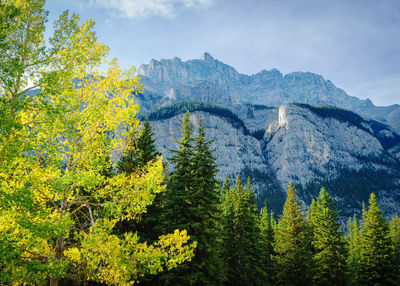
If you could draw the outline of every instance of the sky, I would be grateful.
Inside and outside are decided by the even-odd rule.
[[[296,71],[317,73],[330,80],[338,87],[344,89],[349,95],[364,99],[369,98],[377,105],[400,104],[400,0],[394,0],[232,0],[47,0],[46,7],[49,11],[49,23],[53,22],[66,9],[79,14],[82,21],[93,19],[96,23],[95,29],[99,40],[108,45],[112,57],[117,57],[121,66],[125,68],[132,64],[137,67],[154,59],[168,59],[179,56],[182,60],[199,59],[204,52],[208,52],[215,58],[235,68],[239,73],[254,74],[262,70],[276,68],[284,74]]]

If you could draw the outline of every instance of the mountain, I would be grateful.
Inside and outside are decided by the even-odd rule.
[[[396,104],[384,107],[375,106],[370,100],[363,100],[350,96],[345,91],[335,86],[330,80],[325,80],[322,76],[308,72],[295,72],[284,75],[276,69],[265,70],[253,75],[240,74],[234,68],[215,59],[209,53],[204,53],[200,60],[189,60],[184,62],[177,58],[170,60],[151,60],[149,64],[139,66],[138,72],[147,91],[159,95],[159,99],[164,104],[185,98],[191,99],[191,91],[189,87],[208,86],[208,90],[203,95],[211,98],[220,93],[221,97],[219,104],[228,107],[233,103],[238,104],[249,103],[277,107],[285,103],[298,102],[313,104],[329,104],[356,112],[368,119],[373,119],[389,125],[400,133],[400,105]],[[177,89],[180,91],[180,99],[169,95]]]
[[[142,117],[148,117],[155,131],[159,151],[168,159],[171,155],[169,150],[177,147],[174,140],[180,136],[179,126],[184,112],[189,109],[192,121],[196,126],[199,115],[203,117],[208,139],[214,140],[213,147],[219,168],[218,179],[222,181],[226,174],[232,176],[239,175],[244,179],[250,177],[257,193],[257,200],[260,205],[267,199],[275,212],[280,212],[285,198],[285,190],[289,182],[295,185],[304,204],[308,205],[323,185],[331,192],[345,216],[360,213],[362,201],[367,201],[370,192],[375,192],[387,216],[391,216],[400,208],[400,137],[397,133],[400,109],[398,105],[383,107],[374,106],[369,100],[362,100],[350,96],[319,75],[299,72],[283,75],[276,69],[262,71],[254,75],[245,75],[205,53],[201,60],[191,60],[184,62],[177,58],[170,60],[152,61],[147,65],[142,65],[138,70],[146,90],[137,99],[141,106]]]

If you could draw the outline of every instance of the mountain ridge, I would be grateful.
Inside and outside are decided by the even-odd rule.
[[[309,72],[294,72],[283,75],[278,69],[263,70],[253,75],[241,74],[234,68],[213,58],[209,53],[204,53],[201,59],[183,61],[177,57],[171,60],[151,60],[149,64],[144,64],[139,67],[138,71],[147,90],[158,93],[162,98],[172,89],[184,85],[193,87],[206,82],[213,83],[217,88],[221,89],[231,97],[231,102],[220,103],[220,105],[228,106],[232,103],[237,104],[250,103],[278,107],[283,104],[293,102],[299,102],[311,104],[328,104],[354,111],[367,118],[376,120],[391,126],[395,131],[400,132],[400,105],[396,104],[388,106],[376,106],[368,99],[363,100],[349,95],[343,90],[335,86],[330,80],[326,80],[320,75]]]
[[[143,119],[148,114],[157,138],[157,147],[167,160],[170,155],[170,149],[176,148],[174,139],[180,136],[179,126],[184,112],[190,109],[192,122],[196,126],[198,117],[202,115],[208,140],[214,140],[213,146],[219,171],[217,176],[220,181],[227,175],[234,176],[239,175],[243,179],[250,177],[256,191],[259,207],[263,204],[265,199],[271,203],[275,211],[280,211],[284,200],[287,183],[293,183],[299,191],[300,198],[306,207],[319,188],[325,186],[333,195],[345,215],[359,214],[363,201],[367,198],[366,192],[375,192],[387,216],[393,215],[400,207],[400,135],[395,132],[396,128],[390,122],[400,122],[400,105],[382,107],[374,106],[370,100],[362,100],[351,96],[320,75],[307,72],[295,72],[284,75],[276,69],[263,70],[253,75],[242,75],[233,68],[215,59],[206,52],[201,59],[183,61],[177,57],[171,60],[152,61],[138,70],[145,88],[143,93],[137,98]]]
[[[279,210],[284,197],[284,191],[288,183],[294,184],[300,191],[301,199],[308,205],[313,194],[317,194],[316,189],[325,186],[338,200],[339,204],[346,214],[354,214],[359,209],[366,194],[353,185],[344,185],[339,182],[348,180],[348,174],[363,177],[362,181],[368,191],[374,191],[383,202],[382,206],[388,216],[394,214],[400,205],[400,174],[395,170],[400,170],[400,160],[388,152],[392,151],[384,148],[367,121],[348,120],[338,116],[322,116],[320,111],[317,113],[304,104],[287,104],[280,107],[277,115],[273,109],[268,110],[277,116],[277,120],[272,122],[259,138],[246,131],[246,127],[241,124],[232,124],[231,117],[219,114],[226,109],[217,107],[218,112],[212,111],[202,108],[211,106],[184,102],[174,104],[183,107],[165,117],[149,117],[157,138],[157,145],[166,160],[172,155],[169,150],[177,147],[173,140],[180,136],[179,126],[186,109],[191,110],[191,121],[196,126],[198,117],[202,116],[206,131],[207,140],[214,140],[212,148],[216,150],[215,154],[220,170],[217,177],[221,182],[227,174],[232,176],[239,175],[245,180],[249,175],[256,190],[258,202],[261,206],[265,199],[276,202],[274,209]],[[376,181],[381,178],[383,182],[390,178],[389,182],[382,184]],[[159,110],[168,110],[172,106],[166,106]],[[357,189],[357,194],[352,194],[352,189]],[[356,178],[350,183],[355,185]],[[340,186],[340,190],[336,190],[335,186]],[[400,147],[399,140],[395,147]],[[356,119],[358,115],[352,114]],[[400,149],[394,152],[398,154]]]

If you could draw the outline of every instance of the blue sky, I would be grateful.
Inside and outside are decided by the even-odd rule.
[[[153,58],[157,59],[179,57],[184,60],[198,58],[206,51],[219,60],[232,66],[242,73],[253,74],[263,69],[278,68],[283,74],[295,71],[308,71],[320,74],[351,95],[361,98],[369,98],[377,105],[400,104],[400,0],[337,0],[333,1],[321,0],[48,0],[46,6],[50,12],[49,21],[55,20],[62,11],[68,9],[81,15],[82,20],[95,19],[98,38],[111,47],[111,56],[118,58],[121,66],[126,67],[130,65],[138,66],[143,63],[147,63]]]

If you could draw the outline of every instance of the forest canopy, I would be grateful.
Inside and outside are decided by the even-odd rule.
[[[131,284],[146,273],[153,273],[174,267],[193,256],[195,242],[187,243],[190,238],[184,230],[162,235],[153,243],[139,242],[138,234],[130,232],[117,233],[113,230],[118,222],[138,219],[157,193],[165,191],[163,166],[160,158],[129,174],[112,175],[113,157],[124,150],[128,135],[137,132],[139,121],[135,116],[139,108],[134,101],[135,95],[142,89],[134,67],[121,71],[116,60],[107,61],[109,48],[98,41],[94,29],[94,21],[81,22],[78,15],[63,12],[53,26],[54,31],[47,44],[44,34],[48,13],[44,8],[44,0],[21,0],[17,1],[1,1],[0,8],[0,179],[0,282],[40,284],[49,281],[50,285],[58,285],[60,279],[71,279],[77,281],[93,280],[113,284],[126,285]],[[27,91],[37,87],[41,92],[33,96],[26,96]]]

